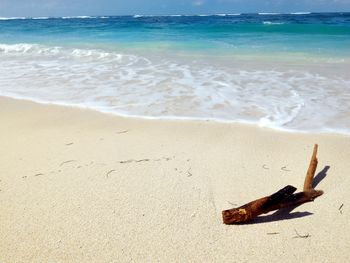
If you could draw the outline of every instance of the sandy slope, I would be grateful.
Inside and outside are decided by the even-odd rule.
[[[313,135],[282,133],[246,126],[203,122],[151,121],[121,118],[85,110],[43,105],[0,98],[0,262],[224,262],[346,262],[350,256],[350,175],[350,137],[330,135]],[[319,142],[319,172],[326,167],[331,166],[317,187],[326,193],[314,202],[301,206],[288,215],[264,217],[251,224],[236,226],[222,225],[221,211],[272,193],[289,183],[301,188],[314,142]],[[295,238],[297,232],[301,235],[309,234],[309,238]]]

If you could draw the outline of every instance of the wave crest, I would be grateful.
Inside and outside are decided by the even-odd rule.
[[[258,15],[279,15],[282,13],[275,13],[271,12],[273,13],[265,12],[261,12],[263,13],[258,13]]]
[[[21,20],[26,19],[26,17],[0,17],[0,20]]]
[[[308,15],[312,13],[310,12],[294,12],[289,14],[293,15]]]
[[[263,21],[263,24],[266,25],[282,25],[286,23],[283,22],[275,22],[267,21]]]
[[[139,116],[147,118],[177,118],[210,119],[235,122],[247,122],[278,129],[323,130],[328,127],[342,128],[350,132],[348,113],[350,106],[350,100],[346,98],[346,94],[350,94],[350,80],[334,77],[329,77],[303,71],[251,70],[234,69],[223,66],[214,67],[206,64],[189,64],[177,62],[171,59],[155,60],[140,56],[94,49],[79,49],[54,47],[26,43],[10,45],[0,44],[0,94],[5,96],[25,98],[43,102],[79,106],[126,116]],[[345,118],[341,122],[338,118]]]

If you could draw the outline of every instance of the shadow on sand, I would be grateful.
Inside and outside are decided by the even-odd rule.
[[[243,224],[255,224],[272,222],[286,220],[304,217],[314,214],[306,211],[304,212],[291,212],[298,206],[294,206],[292,207],[286,208],[278,210],[272,214],[264,216],[259,216],[253,220]],[[314,177],[313,184],[313,188],[315,188],[327,175],[327,173],[330,168],[330,166],[326,166]]]

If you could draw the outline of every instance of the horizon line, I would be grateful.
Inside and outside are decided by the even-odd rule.
[[[0,16],[0,21],[2,17],[3,18],[9,18],[14,20],[17,19],[44,18],[96,18],[111,17],[132,16],[130,17],[137,16],[168,16],[221,16],[219,15],[225,16],[252,15],[298,15],[319,14],[346,13],[350,13],[350,11],[320,11],[322,12],[314,11],[307,11],[285,12],[264,12],[248,12],[236,13],[232,12],[228,13],[178,13],[170,14],[172,13],[154,14],[141,13],[133,14],[112,14],[86,15],[88,14],[80,15],[61,15],[63,16],[58,15],[52,16],[48,15],[28,16]]]

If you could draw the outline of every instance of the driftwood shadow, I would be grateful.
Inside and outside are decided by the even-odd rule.
[[[327,165],[327,166],[324,167],[314,178],[312,186],[314,189],[327,175],[327,173],[330,168],[331,167]]]
[[[300,205],[296,206],[295,206],[278,210],[272,214],[263,216],[259,216],[257,217],[251,221],[241,224],[256,224],[273,222],[278,221],[287,220],[304,217],[312,215],[313,213],[305,211],[306,212],[291,212]],[[313,185],[312,185],[314,189],[327,175],[327,173],[330,168],[331,167],[327,165],[314,177]]]
[[[295,208],[294,206],[293,208],[289,208],[281,209],[270,215],[260,216],[257,217],[251,221],[243,224],[257,224],[273,222],[287,220],[309,216],[313,214],[313,213],[305,211],[306,212],[295,212],[291,213]]]

